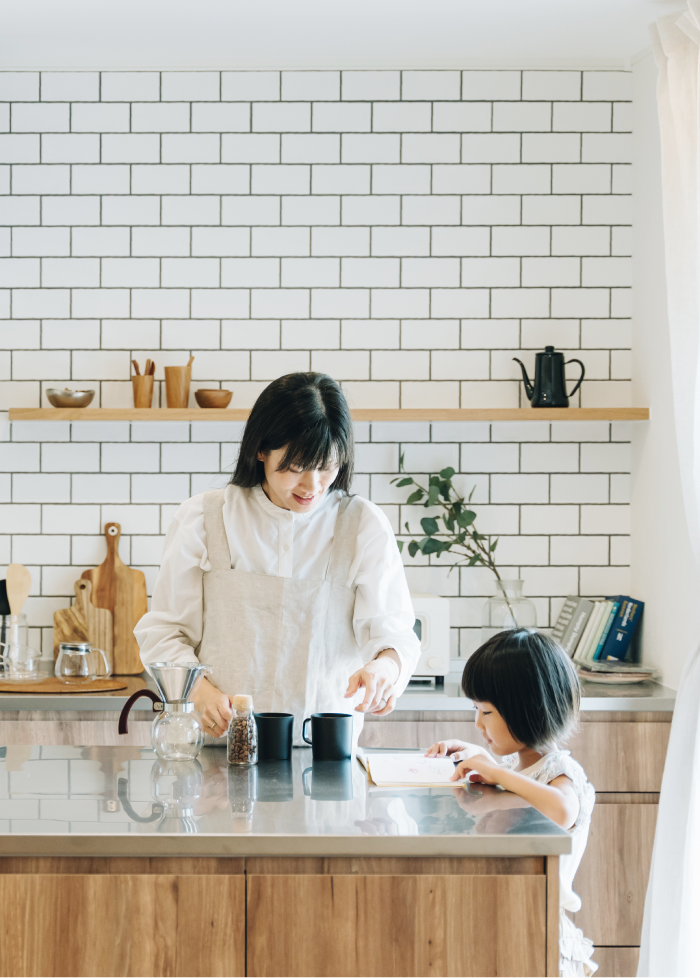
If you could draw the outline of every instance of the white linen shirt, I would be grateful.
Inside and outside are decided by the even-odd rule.
[[[225,488],[223,520],[234,570],[305,579],[324,579],[328,568],[337,513],[342,495],[339,491],[329,491],[310,514],[300,514],[275,506],[259,486],[250,491],[230,484]],[[368,664],[383,648],[393,648],[399,657],[401,670],[394,690],[399,695],[405,688],[418,660],[421,645],[413,629],[415,616],[397,544],[389,522],[378,506],[360,497],[363,506],[354,558],[351,564],[347,586],[356,588],[353,627],[362,661]],[[162,563],[153,594],[151,609],[134,628],[143,665],[156,662],[192,662],[203,633],[203,573],[210,570],[203,511],[203,493],[184,502],[177,511],[167,532]]]

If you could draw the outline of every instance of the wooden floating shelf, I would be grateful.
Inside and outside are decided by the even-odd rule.
[[[514,409],[431,409],[358,409],[351,412],[355,421],[534,421],[644,421],[650,418],[649,408],[589,408],[543,409],[522,408]],[[150,409],[68,408],[9,408],[10,421],[210,421],[245,421],[250,413],[250,409],[172,409],[154,408]]]

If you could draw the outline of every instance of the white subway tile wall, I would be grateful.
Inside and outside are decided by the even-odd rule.
[[[130,360],[156,359],[155,406],[165,405],[163,366],[194,358],[193,387],[231,387],[234,407],[249,407],[270,379],[292,370],[323,370],[338,378],[355,408],[515,407],[526,403],[515,355],[533,369],[535,352],[548,343],[585,362],[587,378],[572,404],[594,407],[631,404],[630,359],[631,225],[630,143],[631,73],[619,71],[0,72],[0,199],[0,408],[45,405],[47,387],[94,387],[96,407],[131,407]],[[390,485],[401,451],[416,474],[452,464],[477,503],[482,530],[502,537],[497,554],[535,600],[542,627],[551,625],[567,592],[604,593],[628,588],[629,427],[617,423],[358,424],[357,489],[385,509],[397,533],[407,519],[416,533],[423,510],[401,506],[403,494]],[[123,523],[122,557],[145,571],[152,589],[165,530],[179,501],[227,479],[241,432],[237,423],[6,423],[0,454],[0,562],[23,561],[31,567],[34,585],[28,608],[34,639],[49,653],[52,611],[67,604],[77,572],[104,555],[101,525],[109,519]],[[479,612],[490,583],[481,571],[449,571],[445,560],[408,561],[411,586],[451,596],[454,655],[466,656],[478,641]]]

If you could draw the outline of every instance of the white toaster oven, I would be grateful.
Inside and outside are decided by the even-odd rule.
[[[432,678],[441,679],[450,671],[450,614],[449,599],[432,594],[415,592],[411,594],[415,615],[414,630],[420,641],[420,657],[413,675],[414,678]]]

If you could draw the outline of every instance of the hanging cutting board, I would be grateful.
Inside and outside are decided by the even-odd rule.
[[[113,619],[111,611],[95,607],[91,601],[92,583],[86,579],[80,579],[74,583],[76,602],[71,608],[59,610],[54,613],[54,660],[57,658],[60,644],[70,642],[88,642],[105,652],[108,661],[113,670]]]
[[[113,672],[118,675],[143,673],[137,641],[133,635],[134,626],[147,611],[147,597],[145,576],[141,571],[132,569],[124,564],[117,552],[122,527],[117,523],[109,523],[104,526],[108,552],[104,562],[99,567],[83,571],[81,578],[92,583],[92,604],[98,608],[110,610],[112,614],[113,642],[112,652]]]

